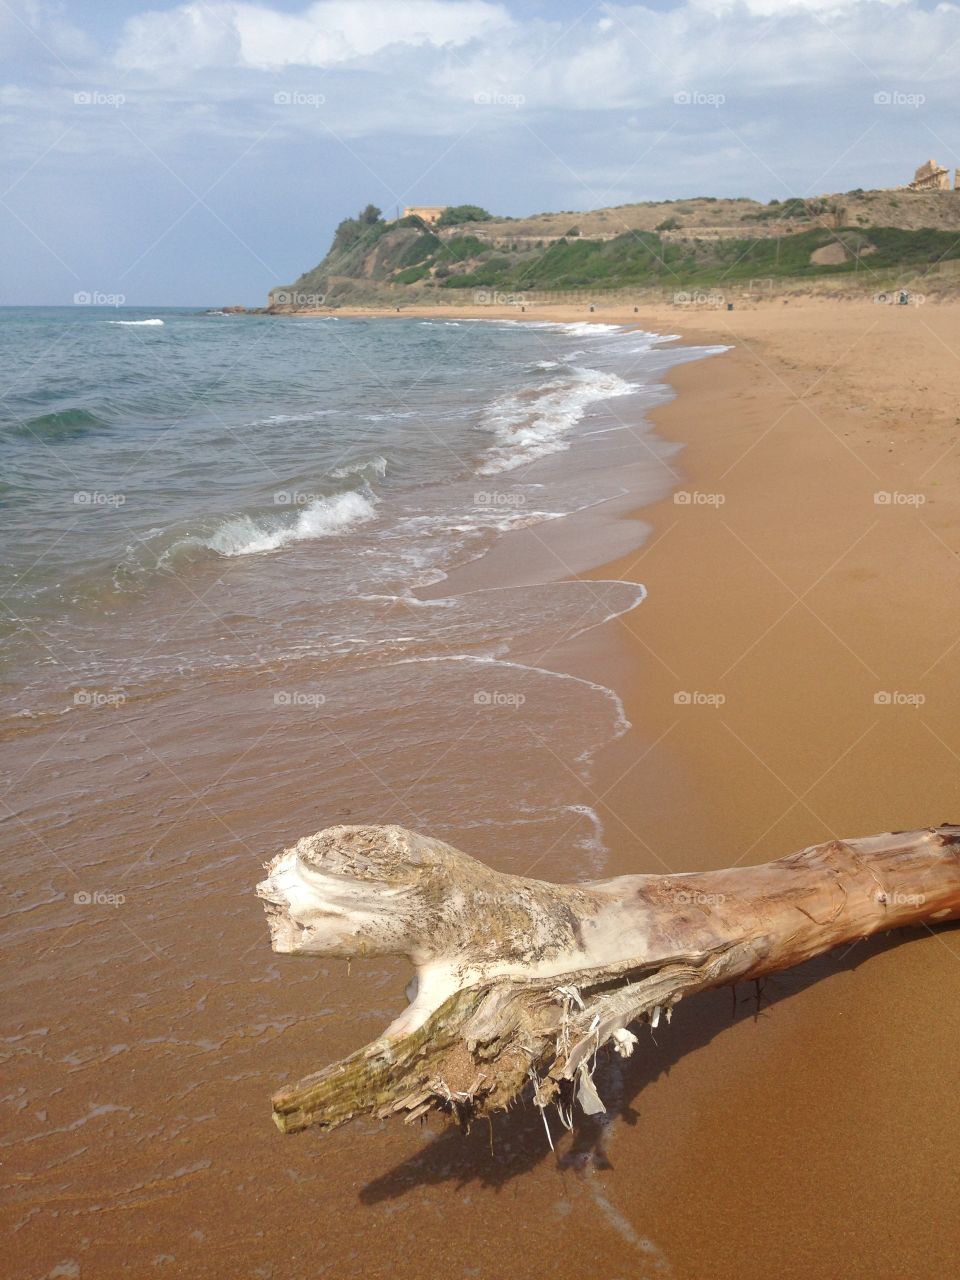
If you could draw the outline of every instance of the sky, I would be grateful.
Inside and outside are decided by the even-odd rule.
[[[479,0],[206,0],[168,4],[131,0],[0,0],[0,305],[71,305],[78,295],[122,300],[132,306],[264,304],[269,288],[290,282],[322,259],[337,223],[372,201],[390,217],[402,205],[475,203],[504,216],[703,195],[781,198],[905,183],[925,158],[960,167],[960,116],[956,109],[960,4],[915,0],[651,0],[646,4]]]

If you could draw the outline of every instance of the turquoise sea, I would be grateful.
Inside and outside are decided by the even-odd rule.
[[[510,820],[551,824],[568,803],[566,779],[516,767],[529,743],[549,742],[576,778],[625,723],[618,693],[603,680],[573,679],[552,656],[561,644],[639,606],[642,583],[572,581],[573,574],[639,544],[644,526],[622,516],[676,484],[672,447],[657,440],[642,415],[668,394],[658,375],[701,349],[673,349],[670,338],[608,324],[449,320],[302,318],[77,307],[0,311],[0,448],[4,460],[0,511],[0,615],[5,651],[1,688],[15,776],[22,753],[41,752],[50,731],[124,753],[117,725],[139,735],[141,707],[187,736],[194,774],[220,755],[225,725],[240,743],[280,730],[295,757],[299,732],[331,735],[341,746],[328,765],[326,788],[355,807],[417,786],[417,817],[434,828],[481,819],[484,800],[434,762],[465,737]],[[82,771],[61,776],[54,796],[31,796],[31,818],[40,824],[90,784]],[[578,810],[575,839],[599,866],[604,846],[595,815]]]

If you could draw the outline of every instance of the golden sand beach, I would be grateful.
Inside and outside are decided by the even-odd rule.
[[[337,760],[311,721],[277,720],[261,678],[242,674],[130,706],[104,736],[66,741],[55,723],[31,780],[36,796],[50,799],[50,839],[125,890],[135,908],[129,963],[116,964],[118,925],[75,914],[32,961],[43,995],[25,983],[13,1014],[25,1028],[9,1092],[43,1137],[19,1148],[8,1239],[10,1276],[88,1273],[102,1280],[176,1267],[187,1276],[396,1280],[672,1277],[676,1280],[850,1280],[951,1275],[960,1238],[954,1148],[960,940],[954,927],[863,942],[765,982],[684,1001],[628,1062],[597,1071],[607,1119],[582,1118],[551,1154],[535,1108],[516,1110],[470,1131],[360,1123],[330,1135],[279,1136],[269,1120],[271,1090],[370,1041],[399,1009],[407,974],[399,963],[315,965],[270,953],[254,886],[259,852],[334,822],[405,820],[382,795],[360,814],[325,792]],[[765,861],[821,840],[957,820],[956,683],[960,638],[959,306],[898,307],[796,300],[731,311],[535,308],[530,318],[615,321],[730,350],[671,370],[675,398],[652,413],[657,435],[685,447],[670,458],[671,496],[630,516],[653,526],[640,550],[582,575],[645,583],[642,606],[557,648],[557,667],[619,690],[633,728],[601,753],[583,797],[601,816],[611,857],[604,873],[703,869]],[[61,810],[66,776],[107,797],[95,810]],[[469,849],[503,867],[512,855],[481,831]],[[578,864],[562,848],[544,876],[574,878]],[[467,740],[446,761],[466,773],[476,765]],[[257,715],[273,733],[265,750],[250,752]],[[512,533],[515,580],[532,546]],[[190,753],[201,724],[209,739],[206,756]],[[480,562],[463,570],[461,583],[492,571]]]
[[[674,370],[677,399],[654,414],[659,434],[686,441],[677,493],[644,516],[656,530],[638,557],[604,572],[637,573],[649,589],[649,600],[620,628],[632,693],[631,717],[650,741],[647,756],[623,742],[622,769],[602,809],[625,851],[636,840],[670,867],[757,862],[832,837],[936,823],[960,805],[954,723],[960,634],[957,618],[960,529],[959,308],[809,303],[745,311],[686,314],[670,327],[690,339],[728,341],[735,348],[720,358]],[[768,983],[759,1012],[743,990],[733,1024],[725,992],[668,1050],[676,1063],[634,1102],[637,1126],[618,1135],[613,1161],[635,1189],[633,1210],[684,1276],[926,1276],[950,1272],[958,1238],[953,1160],[941,1142],[959,1118],[952,1087],[960,942],[951,930],[862,944]],[[691,798],[685,805],[650,803],[657,765],[684,778]],[[677,691],[722,694],[722,705],[676,703]],[[640,317],[649,328],[664,329],[674,316],[660,312]]]
[[[587,576],[636,578],[650,593],[643,606],[617,624],[618,669],[604,677],[626,693],[633,731],[609,750],[593,796],[617,859],[609,871],[704,869],[762,861],[821,840],[953,820],[960,809],[960,764],[954,731],[960,638],[960,306],[890,306],[808,299],[735,310],[534,308],[534,318],[631,323],[733,348],[725,355],[672,370],[676,399],[652,413],[658,435],[685,443],[672,497],[639,513],[655,530],[638,553]],[[599,1274],[670,1274],[687,1278],[931,1276],[950,1273],[960,1236],[951,1135],[960,1117],[954,1082],[960,942],[954,928],[864,942],[768,981],[762,992],[716,993],[683,1010],[628,1075],[620,1116],[603,1137],[600,1162],[585,1123],[571,1145],[601,1212],[569,1242],[555,1223],[558,1274],[574,1276],[595,1259]],[[510,1185],[531,1219],[549,1221],[543,1167]],[[596,672],[595,653],[583,651],[581,670]],[[636,1256],[656,1244],[639,1272]]]

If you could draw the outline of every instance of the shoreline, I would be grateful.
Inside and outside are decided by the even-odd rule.
[[[682,345],[725,344],[732,350],[660,374],[677,396],[646,414],[659,439],[684,446],[672,464],[681,475],[673,494],[627,516],[653,528],[638,551],[576,576],[638,580],[649,592],[641,607],[564,652],[564,669],[593,677],[613,629],[618,656],[604,679],[622,695],[632,729],[602,754],[592,797],[611,855],[604,874],[696,870],[765,861],[829,838],[908,828],[950,819],[960,807],[955,702],[960,504],[960,420],[950,409],[960,394],[960,307],[897,308],[817,301],[729,312],[540,308],[529,319],[632,324],[661,333],[680,332]],[[608,1092],[622,1090],[630,1119],[604,1131],[602,1151],[617,1173],[603,1182],[610,1206],[659,1248],[680,1277],[714,1276],[750,1280],[770,1275],[875,1277],[886,1273],[894,1229],[899,1274],[923,1276],[946,1267],[960,1241],[947,1158],[936,1153],[945,1122],[960,1118],[960,1105],[944,1100],[941,1081],[953,1075],[960,1011],[942,998],[960,975],[960,937],[950,929],[863,943],[767,981],[762,1006],[746,991],[716,993],[681,1008],[647,1062],[606,1078]],[[743,1219],[744,1203],[764,1205],[763,1222]]]
[[[635,576],[648,590],[643,605],[618,622],[621,690],[633,729],[607,756],[600,814],[614,855],[609,872],[702,870],[775,858],[821,840],[931,824],[960,809],[955,725],[956,633],[946,614],[956,614],[960,544],[960,460],[948,412],[960,388],[952,351],[960,334],[960,308],[894,309],[864,305],[709,317],[682,325],[684,343],[732,342],[725,354],[673,368],[664,376],[678,395],[648,415],[659,438],[685,444],[674,464],[684,477],[675,494],[636,513],[654,529],[639,552],[587,573],[586,577]],[[698,1276],[707,1239],[712,1276],[876,1276],[886,1274],[894,1219],[899,1273],[919,1276],[939,1270],[960,1238],[937,1136],[960,1112],[938,1083],[952,1075],[960,1016],[952,997],[960,970],[960,935],[951,930],[859,945],[768,981],[759,1017],[745,991],[739,993],[746,1010],[731,1020],[729,991],[679,1009],[662,1050],[672,1069],[632,1099],[633,1124],[615,1129],[609,1156],[619,1172],[617,1207],[655,1239],[683,1276]],[[641,325],[664,331],[663,309],[638,315]],[[744,1203],[764,1204],[763,1223],[742,1220]],[[651,1149],[667,1153],[653,1176],[647,1162]],[[712,1195],[707,1201],[696,1190],[712,1170]],[[906,1239],[908,1224],[922,1220],[927,1228]]]
[[[960,419],[950,409],[960,394],[960,307],[898,308],[816,301],[727,312],[538,310],[530,319],[631,324],[660,333],[680,332],[680,345],[723,344],[733,349],[658,374],[677,394],[645,415],[660,440],[681,445],[674,493],[627,515],[651,528],[640,549],[575,577],[638,580],[649,593],[640,607],[564,651],[564,669],[592,676],[613,632],[616,668],[602,677],[622,696],[632,729],[602,754],[592,797],[611,856],[604,874],[701,870],[766,861],[826,839],[927,825],[957,816],[959,755],[952,717],[957,667],[955,616],[960,546]],[[618,1173],[604,1184],[611,1206],[658,1246],[680,1277],[715,1276],[875,1277],[886,1273],[894,1221],[899,1274],[923,1276],[945,1267],[960,1243],[947,1157],[935,1154],[944,1121],[960,1120],[960,1104],[944,1100],[940,1081],[953,1075],[960,1011],[940,998],[960,976],[960,933],[949,929],[869,941],[768,980],[760,1007],[746,991],[714,993],[681,1008],[650,1060],[606,1081],[608,1091],[624,1090],[631,1123],[614,1122],[601,1148]],[[763,1223],[743,1220],[743,1203],[764,1204]],[[704,1176],[711,1176],[712,1197],[700,1195]]]
[[[405,965],[290,962],[271,954],[252,886],[264,854],[333,822],[418,821],[384,790],[379,758],[368,771],[306,713],[274,711],[276,690],[314,688],[310,655],[271,670],[188,685],[106,721],[84,749],[51,722],[31,790],[57,806],[25,861],[22,920],[6,941],[32,955],[10,994],[24,1042],[19,1097],[30,1142],[10,1151],[30,1168],[16,1179],[15,1240],[23,1270],[71,1264],[110,1278],[162,1255],[199,1278],[274,1266],[281,1241],[293,1275],[432,1277],[446,1270],[526,1276],[532,1250],[550,1251],[556,1276],[650,1274],[674,1280],[875,1279],[888,1273],[893,1234],[898,1275],[948,1274],[958,1242],[950,1129],[953,1120],[960,930],[874,940],[769,980],[759,1009],[750,990],[718,991],[688,1002],[628,1060],[601,1063],[596,1083],[610,1116],[580,1119],[552,1158],[535,1108],[518,1109],[470,1132],[360,1123],[347,1132],[283,1139],[269,1122],[270,1091],[373,1038],[402,1005]],[[677,395],[644,413],[677,480],[667,498],[641,506],[637,482],[612,517],[641,527],[570,539],[581,563],[593,563],[598,545],[637,547],[619,559],[556,579],[639,581],[648,593],[638,608],[553,646],[547,665],[615,690],[633,727],[597,752],[590,781],[576,784],[555,740],[526,750],[520,771],[597,811],[609,856],[599,875],[703,869],[772,858],[831,835],[858,835],[957,817],[954,702],[960,464],[947,411],[960,387],[946,354],[960,347],[960,310],[865,307],[676,314],[673,310],[537,318],[625,323],[735,349],[656,373]],[[468,734],[402,763],[425,795],[434,759],[485,796],[501,794],[495,773],[523,733],[511,710],[497,724],[490,756]],[[438,834],[504,868],[538,844],[491,806],[488,822],[451,824]],[[561,810],[548,832],[557,838],[532,874],[567,880],[591,874],[574,850],[571,814]],[[521,531],[496,563],[453,571],[442,588],[455,593],[460,575],[543,573]],[[78,908],[76,890],[121,890],[126,907]],[[925,505],[873,502],[876,491],[917,492],[924,469]],[[576,722],[579,703],[568,692],[555,700],[557,727]],[[874,703],[882,690],[924,692],[924,705]],[[116,1209],[110,1234],[92,1237],[89,1213]],[[453,1198],[466,1209],[452,1250],[448,1226]],[[675,490],[724,500],[675,502]],[[110,800],[98,798],[101,777],[113,778]]]

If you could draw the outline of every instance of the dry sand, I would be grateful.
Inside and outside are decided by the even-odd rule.
[[[651,594],[622,627],[632,679],[631,716],[652,747],[635,766],[636,744],[621,743],[625,774],[605,798],[604,818],[624,854],[642,842],[652,865],[707,867],[759,861],[826,838],[930,824],[960,813],[956,716],[960,624],[957,556],[960,551],[960,308],[815,304],[686,316],[677,325],[688,339],[716,338],[736,345],[726,356],[674,371],[678,399],[654,415],[659,434],[686,441],[680,490],[716,501],[666,502],[644,513],[656,532],[639,556],[604,572],[639,576]],[[959,1237],[957,1160],[950,1139],[960,1124],[955,1047],[960,1026],[960,936],[953,930],[862,945],[767,984],[772,1006],[723,1026],[722,996],[666,1049],[677,1065],[634,1101],[639,1133],[617,1134],[615,1164],[632,1193],[615,1203],[659,1243],[681,1276],[931,1276],[952,1273]],[[657,770],[684,777],[694,798],[688,806],[636,804],[635,797],[653,789]],[[676,691],[722,694],[723,705],[677,705]],[[669,316],[642,314],[641,323],[662,331]]]
[[[957,680],[960,633],[957,554],[960,549],[960,308],[810,304],[730,313],[643,313],[643,325],[736,344],[730,354],[673,372],[678,399],[654,415],[659,434],[687,442],[675,498],[643,513],[656,532],[639,555],[603,570],[603,576],[638,576],[649,588],[649,600],[622,625],[632,688],[629,711],[651,748],[638,760],[637,742],[619,744],[624,772],[600,808],[615,846],[628,862],[639,844],[650,870],[756,862],[829,837],[924,825],[958,814]],[[664,1039],[673,1068],[633,1100],[637,1129],[616,1136],[617,1207],[656,1240],[681,1276],[931,1276],[951,1273],[959,1238],[957,1162],[950,1139],[960,1124],[955,1052],[960,1023],[960,936],[952,930],[865,944],[768,983],[758,1019],[748,1001],[732,1025],[721,996]],[[649,802],[660,773],[684,779],[692,799],[684,806]],[[674,702],[680,692],[723,696],[722,705]]]

